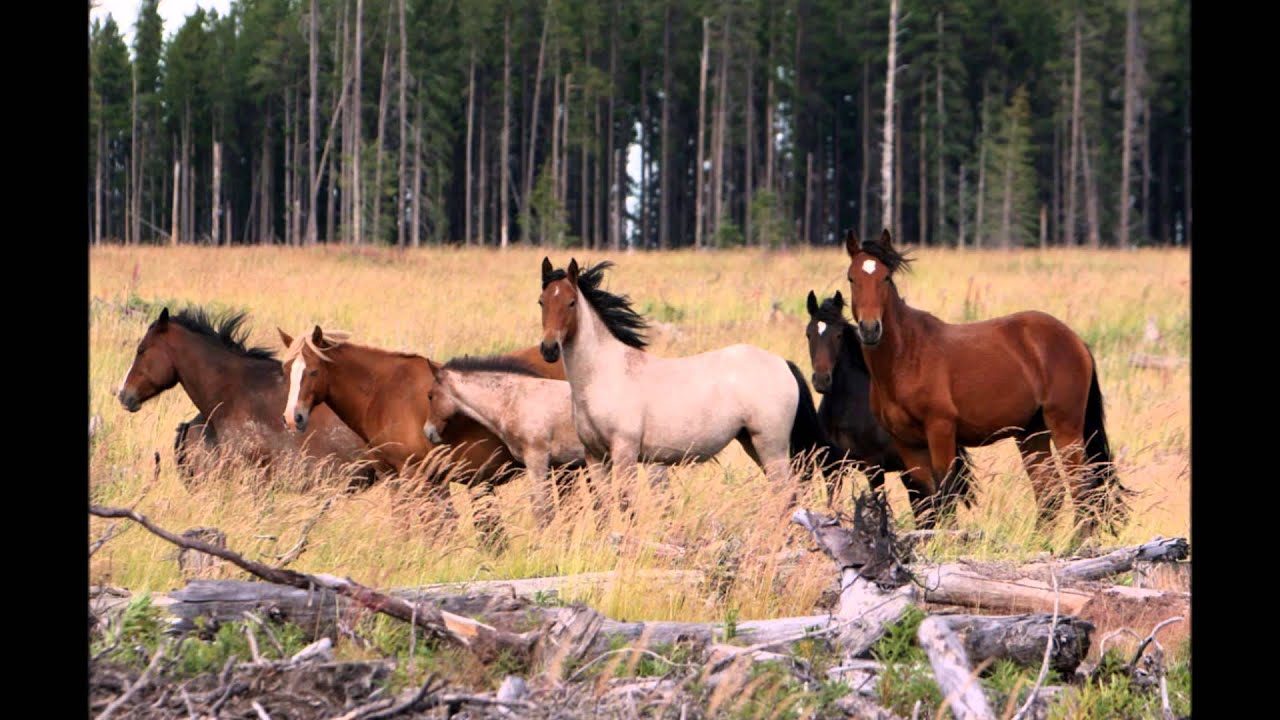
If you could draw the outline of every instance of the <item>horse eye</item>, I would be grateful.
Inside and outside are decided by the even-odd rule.
[[[537,303],[539,306],[543,306],[543,302],[541,298],[540,298]]]
[[[318,375],[318,370],[313,370],[309,372],[309,376],[314,377]]]
[[[576,305],[576,299],[575,299],[571,301],[568,306],[571,307],[575,307]]]

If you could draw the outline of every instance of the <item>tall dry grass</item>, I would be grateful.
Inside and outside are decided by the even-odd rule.
[[[283,554],[329,497],[337,497],[316,524],[297,569],[341,573],[375,586],[617,570],[620,580],[582,596],[612,617],[695,620],[745,619],[810,612],[833,579],[828,562],[815,553],[783,568],[784,550],[806,547],[802,530],[790,525],[777,493],[735,444],[714,463],[674,470],[664,493],[640,483],[635,518],[612,517],[600,528],[575,492],[549,528],[535,530],[523,478],[497,490],[496,506],[509,542],[501,553],[485,548],[471,521],[478,498],[460,485],[450,490],[462,517],[453,525],[433,521],[439,512],[411,513],[406,496],[384,485],[348,497],[334,483],[285,470],[266,480],[259,472],[224,464],[188,488],[173,468],[173,428],[196,411],[178,387],[129,415],[113,397],[138,341],[163,303],[249,310],[254,343],[278,348],[276,326],[296,335],[314,326],[352,331],[355,343],[415,351],[435,359],[519,349],[539,342],[539,249],[455,250],[136,249],[104,248],[91,251],[90,410],[104,421],[91,443],[89,487],[93,501],[121,505],[145,496],[138,508],[166,527],[216,526],[226,532],[230,546],[257,558]],[[926,250],[899,284],[908,302],[953,323],[1035,308],[1060,317],[1092,345],[1106,402],[1108,432],[1124,484],[1138,492],[1129,524],[1108,545],[1190,533],[1189,366],[1170,371],[1133,368],[1127,363],[1131,352],[1189,356],[1189,255],[1181,251],[1093,252],[1086,251],[1004,252]],[[811,288],[823,297],[846,287],[847,258],[840,249],[771,253],[752,251],[661,254],[553,251],[553,264],[613,259],[606,287],[626,294],[654,324],[651,352],[677,357],[747,341],[810,368],[804,335],[806,294]],[[983,539],[971,544],[938,543],[933,552],[1013,560],[1068,547],[1069,527],[1044,537],[1034,532],[1034,499],[1011,440],[973,451],[979,502],[958,514],[959,527],[982,530]],[[181,585],[171,547],[135,528],[112,539],[91,561],[91,580],[139,589],[167,590]],[[655,568],[700,569],[707,582],[666,586],[639,571]],[[887,484],[902,525],[912,524],[903,489],[893,474]],[[822,489],[808,487],[801,500],[811,506],[825,503]],[[89,532],[96,538],[108,524],[94,519]],[[850,488],[845,486],[836,505],[848,509]],[[863,476],[852,472],[845,481],[865,488]],[[1145,339],[1149,321],[1158,329],[1158,340]],[[153,484],[153,453],[163,460]],[[672,544],[686,549],[682,556],[662,551]]]

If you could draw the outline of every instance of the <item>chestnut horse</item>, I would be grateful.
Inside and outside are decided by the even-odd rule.
[[[806,332],[813,373],[813,388],[823,396],[817,408],[819,420],[831,441],[846,452],[844,459],[862,466],[873,491],[882,489],[886,472],[901,472],[907,469],[889,434],[876,419],[870,407],[871,379],[855,330],[844,316],[845,301],[839,291],[819,304],[816,295],[811,290],[806,300],[810,318]],[[962,500],[968,507],[973,501],[972,477],[966,449],[959,447],[960,464],[954,479],[957,486],[942,497]],[[904,481],[913,509],[919,504],[914,484]],[[942,513],[952,509],[944,506]]]
[[[608,462],[625,479],[639,461],[664,465],[710,460],[736,439],[776,487],[790,487],[792,455],[836,451],[822,432],[807,384],[795,364],[755,346],[740,344],[687,357],[661,358],[644,352],[646,321],[631,308],[627,297],[611,294],[600,287],[604,271],[613,264],[605,260],[580,272],[575,258],[565,270],[558,270],[544,257],[542,277],[543,358],[552,363],[562,357],[573,400],[573,416],[593,479],[602,477]]]
[[[171,316],[165,307],[138,343],[134,359],[118,391],[118,400],[128,412],[137,412],[145,402],[180,383],[200,413],[194,420],[179,424],[174,454],[182,471],[190,472],[190,451],[202,443],[207,449],[232,444],[249,459],[264,465],[279,457],[302,452],[308,457],[344,464],[364,460],[364,442],[326,406],[317,407],[312,425],[303,436],[291,432],[280,423],[278,412],[288,393],[271,350],[245,346],[244,312],[212,317],[201,308],[188,308]],[[374,480],[372,468],[366,466],[352,480],[366,486]]]
[[[526,467],[534,499],[534,513],[540,524],[545,526],[553,514],[551,468],[568,469],[581,466],[585,460],[585,452],[574,425],[569,385],[565,380],[544,378],[528,365],[505,357],[464,357],[451,360],[442,366],[429,360],[435,386],[429,395],[430,415],[423,431],[433,443],[445,443],[442,435],[457,418],[470,418],[498,436],[514,457]]]
[[[1079,536],[1090,535],[1103,520],[1112,531],[1128,516],[1124,496],[1130,492],[1119,483],[1104,426],[1103,402],[1094,357],[1082,339],[1061,321],[1043,312],[1026,311],[978,322],[953,325],[904,303],[893,280],[896,272],[909,270],[910,258],[895,249],[887,228],[879,241],[860,242],[852,230],[846,235],[852,312],[871,380],[871,408],[896,444],[926,505],[955,466],[958,446],[984,446],[1012,436],[1016,439],[1039,506],[1037,528],[1043,529],[1060,511],[1065,493],[1054,466],[1050,439],[1061,457],[1076,506]]]
[[[381,470],[403,475],[416,473],[436,446],[423,432],[431,411],[429,398],[435,384],[429,360],[421,355],[383,350],[347,342],[347,334],[335,332],[327,335],[317,325],[311,334],[294,339],[279,329],[280,337],[289,349],[282,355],[280,367],[288,381],[289,393],[281,402],[285,423],[302,431],[308,427],[312,410],[320,403],[327,403],[371,448]],[[497,435],[467,416],[455,416],[442,436],[444,443],[454,448],[454,471],[467,474],[470,480],[483,484],[497,480],[507,470],[518,463]],[[541,376],[556,379],[565,378],[561,363],[543,363],[533,347],[509,356],[526,362]]]

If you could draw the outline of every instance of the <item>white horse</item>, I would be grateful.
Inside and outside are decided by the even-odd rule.
[[[792,456],[822,450],[832,459],[841,456],[821,428],[809,388],[796,364],[755,346],[740,344],[688,357],[662,358],[645,353],[645,320],[631,308],[627,297],[610,294],[600,287],[607,260],[580,272],[575,258],[566,270],[553,269],[549,259],[543,258],[541,300],[543,324],[542,355],[550,363],[562,356],[572,397],[574,423],[594,478],[610,465],[622,476],[634,470],[637,461],[671,465],[687,461],[702,462],[713,458],[735,438],[775,485],[790,486]]]
[[[431,410],[423,429],[428,439],[439,444],[449,418],[459,411],[499,437],[516,459],[525,465],[534,493],[534,512],[540,524],[545,525],[551,519],[552,509],[550,471],[552,467],[565,468],[581,465],[585,459],[585,451],[574,426],[569,385],[565,381],[545,378],[531,368],[509,357],[454,358],[443,365],[428,361],[435,383],[428,397]]]

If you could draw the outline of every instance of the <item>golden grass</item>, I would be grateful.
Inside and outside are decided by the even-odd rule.
[[[130,416],[113,397],[139,339],[154,316],[120,311],[130,298],[248,309],[253,342],[279,349],[277,325],[293,336],[320,327],[352,331],[354,342],[423,353],[435,359],[519,349],[539,342],[539,250],[428,250],[108,248],[91,250],[90,413],[102,416],[103,426],[91,443],[89,485],[94,502],[130,504],[151,484],[154,451],[162,456],[161,472],[138,509],[172,530],[207,524],[224,529],[231,547],[255,557],[292,547],[303,525],[336,490],[321,483],[302,493],[298,477],[264,483],[252,472],[226,467],[189,491],[177,478],[171,449],[175,425],[196,413],[183,391],[175,388]],[[815,552],[782,575],[776,555],[807,542],[761,474],[735,444],[715,463],[674,470],[665,494],[640,485],[637,517],[598,528],[587,513],[567,508],[547,530],[535,531],[522,478],[498,490],[498,505],[510,545],[500,554],[478,547],[467,490],[452,488],[463,517],[454,529],[410,520],[386,486],[338,499],[316,525],[297,569],[340,573],[374,586],[616,570],[621,580],[582,597],[615,618],[722,620],[732,610],[742,619],[809,613],[833,577],[828,561]],[[1124,484],[1138,491],[1129,525],[1106,544],[1143,542],[1155,536],[1190,536],[1190,385],[1188,365],[1170,371],[1130,368],[1131,352],[1189,356],[1189,255],[1183,251],[1090,252],[1086,251],[1014,252],[926,250],[899,284],[908,302],[953,323],[1033,308],[1052,313],[1080,333],[1093,346],[1106,403],[1108,432]],[[745,341],[792,359],[808,374],[805,297],[810,288],[823,297],[847,286],[842,248],[776,253],[749,251],[658,254],[554,251],[552,262],[616,260],[605,287],[628,295],[658,327],[652,334],[654,354],[677,357]],[[1013,559],[1067,547],[1068,528],[1045,538],[1033,532],[1034,502],[1012,440],[973,451],[979,498],[975,508],[960,511],[959,527],[983,530],[984,540],[963,547],[938,542],[935,553]],[[91,581],[165,591],[181,585],[170,547],[136,528],[113,539],[91,559]],[[699,588],[661,586],[635,574],[645,568],[697,569],[711,578]],[[912,523],[901,484],[892,475],[886,486],[903,526]],[[680,558],[661,557],[652,550],[657,542],[689,548]],[[811,508],[825,502],[816,486],[803,496]],[[1143,339],[1149,318],[1160,329],[1157,342]],[[90,519],[91,537],[101,535],[108,523]],[[849,507],[847,487],[837,503]]]

